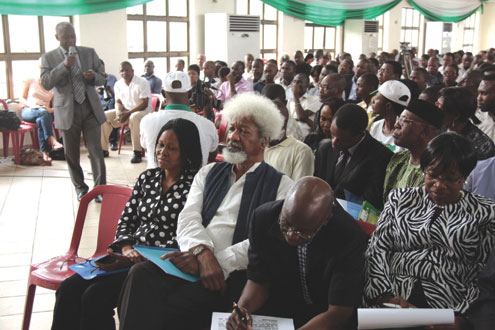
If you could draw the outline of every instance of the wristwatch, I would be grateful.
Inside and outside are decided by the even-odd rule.
[[[205,250],[205,246],[201,245],[200,245],[196,247],[195,247],[193,251],[192,250],[192,255],[196,257],[200,254]]]

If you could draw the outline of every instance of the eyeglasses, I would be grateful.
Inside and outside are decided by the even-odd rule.
[[[435,175],[431,173],[427,172],[425,172],[425,176],[427,176],[429,180],[436,184],[440,182],[446,185],[451,185],[449,186],[455,185],[460,183],[465,179],[462,177],[452,178],[446,177],[439,175]]]
[[[421,122],[409,119],[403,117],[399,117],[398,120],[398,124],[399,122],[400,126],[404,126],[405,124],[416,123],[414,122],[418,123],[422,123]]]
[[[281,231],[288,236],[289,232],[296,236],[300,239],[305,241],[309,241],[312,240],[323,226],[323,224],[320,225],[312,234],[304,233],[291,226],[288,226],[286,220],[282,219],[282,215],[280,215],[278,223],[279,223]]]

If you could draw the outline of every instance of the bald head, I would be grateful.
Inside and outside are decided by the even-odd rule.
[[[56,39],[60,42],[60,46],[65,50],[69,50],[69,47],[74,46],[76,42],[76,38],[75,31],[72,25],[68,22],[61,22],[56,25]]]
[[[327,224],[332,215],[333,204],[334,200],[334,194],[328,183],[316,177],[303,177],[294,184],[289,191],[283,205],[280,218],[284,221],[284,225],[292,227],[294,230],[314,237],[320,228]],[[293,232],[284,233],[286,241],[290,245],[298,245],[307,242],[307,240],[302,239]]]

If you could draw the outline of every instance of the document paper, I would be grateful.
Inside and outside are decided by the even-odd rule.
[[[414,308],[394,309],[396,308],[372,308],[370,309],[358,309],[358,329],[380,329],[395,328],[410,327],[445,324],[454,324],[455,320],[454,311],[451,309],[436,309]]]
[[[253,330],[295,330],[292,318],[291,319],[266,316],[252,315],[253,319]],[[222,313],[214,312],[212,316],[212,322],[210,330],[225,330],[227,321],[231,314],[229,313]]]

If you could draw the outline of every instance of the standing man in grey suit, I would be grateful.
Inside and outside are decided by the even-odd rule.
[[[61,130],[64,142],[65,153],[71,178],[79,200],[87,193],[89,188],[84,181],[84,176],[80,163],[80,142],[81,130],[84,134],[91,161],[94,182],[94,186],[106,184],[106,171],[100,139],[101,137],[100,126],[105,122],[106,118],[96,91],[95,86],[103,85],[107,79],[100,60],[94,49],[80,46],[75,47],[76,39],[75,31],[71,23],[62,22],[56,25],[56,38],[60,43],[60,47],[42,55],[41,80],[42,86],[48,90],[54,89],[54,105],[55,127]],[[101,202],[100,196],[96,201]]]

